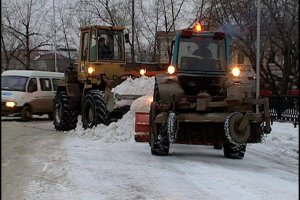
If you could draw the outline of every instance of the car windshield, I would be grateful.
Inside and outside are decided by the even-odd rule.
[[[207,37],[198,37],[194,36],[189,38],[181,38],[180,41],[179,47],[178,64],[178,68],[181,70],[204,71],[226,71],[225,39],[220,40]]]
[[[2,76],[1,79],[1,88],[2,90],[19,91],[25,91],[25,87],[27,82],[28,77],[20,76]]]

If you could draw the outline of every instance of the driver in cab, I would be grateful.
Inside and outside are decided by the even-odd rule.
[[[101,35],[98,40],[98,57],[101,59],[111,59],[112,57],[112,53],[107,43],[107,39],[106,39],[105,35]]]

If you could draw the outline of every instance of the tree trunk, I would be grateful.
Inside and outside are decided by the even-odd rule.
[[[30,49],[29,47],[30,43],[29,28],[29,24],[27,24],[26,29],[26,64],[25,68],[26,70],[30,70]]]

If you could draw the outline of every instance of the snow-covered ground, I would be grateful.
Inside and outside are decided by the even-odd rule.
[[[299,191],[298,163],[299,149],[298,145],[299,137],[298,132],[300,128],[294,128],[292,124],[275,122],[272,127],[273,131],[261,144],[249,144],[244,159],[240,160],[235,160],[224,158],[222,150],[215,150],[212,146],[182,145],[173,145],[171,149],[171,155],[166,157],[151,156],[149,144],[145,143],[135,143],[130,125],[117,123],[106,128],[101,126],[94,129],[95,133],[80,131],[69,133],[63,143],[65,151],[64,162],[60,165],[50,162],[44,171],[59,178],[55,186],[51,185],[51,181],[32,179],[26,190],[28,199],[58,200],[62,199],[95,200],[113,200],[117,199],[124,200],[142,199],[161,200],[171,200],[226,199],[251,200],[278,199],[293,200],[298,199]]]
[[[85,130],[81,129],[81,122],[80,118],[76,129],[65,133],[62,149],[66,152],[61,165],[49,161],[49,165],[45,166],[45,173],[55,174],[58,180],[55,185],[50,181],[33,178],[25,191],[27,199],[58,200],[62,199],[95,200],[133,200],[137,199],[162,200],[235,199],[241,200],[278,199],[293,200],[298,199],[299,193],[298,161],[299,155],[299,125],[295,129],[291,123],[284,123],[274,122],[271,134],[266,137],[261,144],[248,144],[244,160],[235,160],[224,158],[222,150],[215,150],[212,146],[190,145],[173,145],[170,150],[170,156],[160,157],[151,155],[149,143],[135,143],[134,138],[134,112],[139,111],[148,111],[152,96],[151,92],[133,102],[130,110],[122,119],[107,126],[99,125],[93,129]],[[26,126],[31,126],[35,128],[54,129],[51,121],[42,121],[38,123],[26,123]]]

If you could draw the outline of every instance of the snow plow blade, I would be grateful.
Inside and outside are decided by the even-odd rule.
[[[136,112],[135,115],[135,141],[138,142],[148,142],[149,140],[149,133],[150,129],[149,122],[149,113],[143,112]]]

